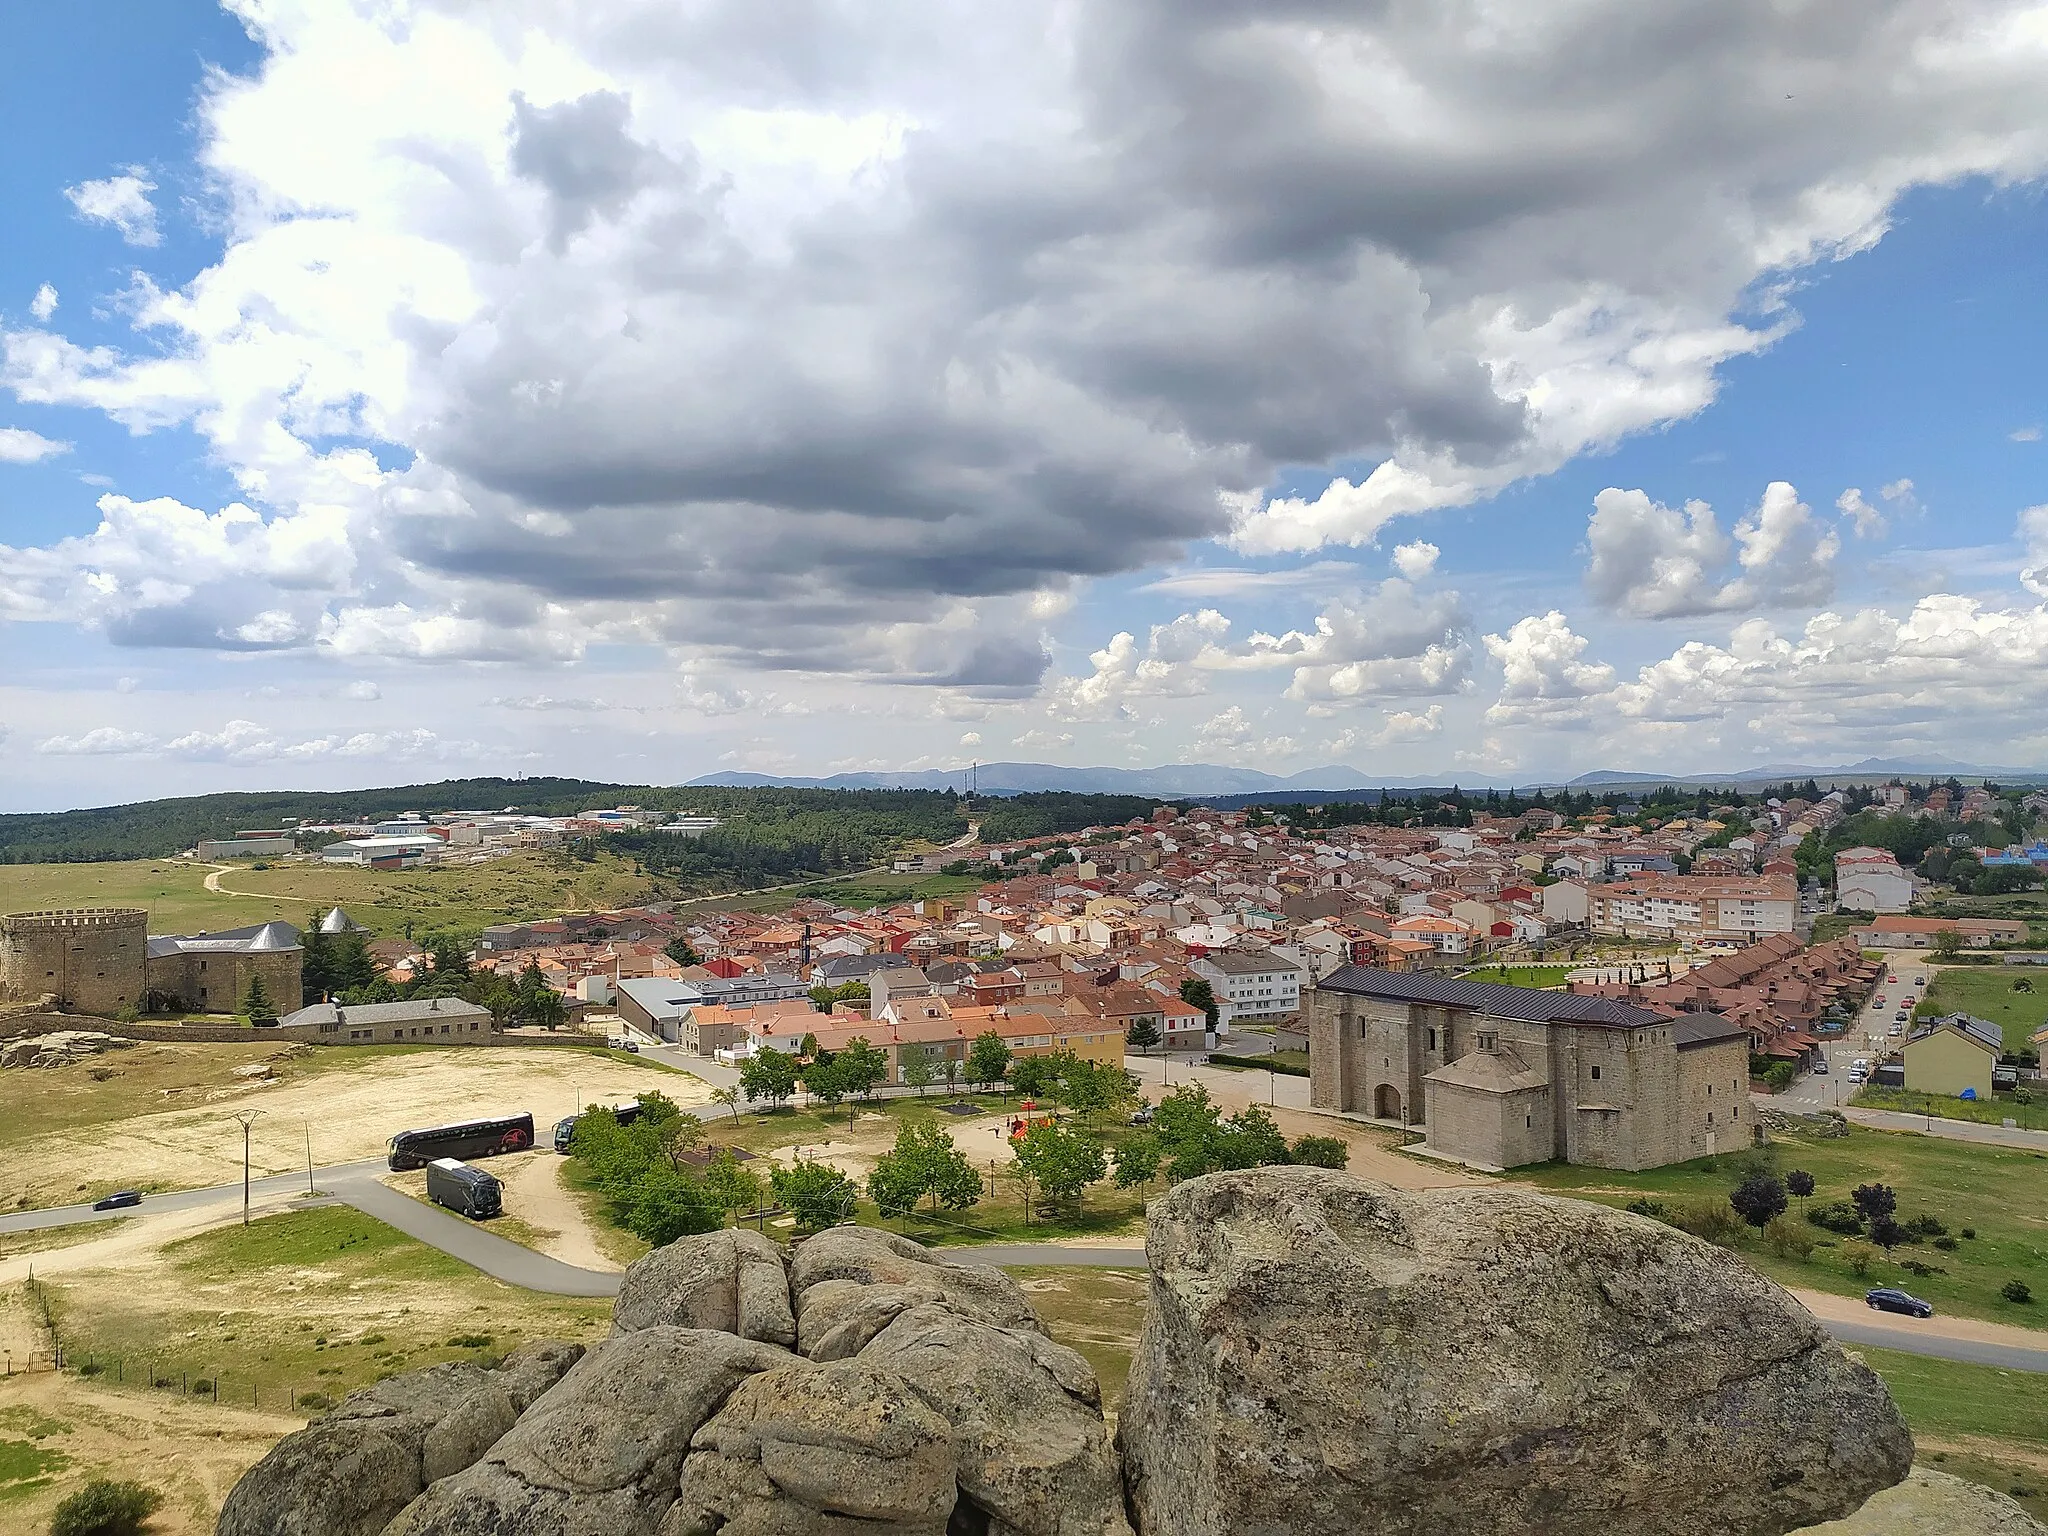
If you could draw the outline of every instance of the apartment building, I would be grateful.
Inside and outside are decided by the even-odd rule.
[[[1293,1014],[1299,1010],[1304,973],[1298,965],[1271,951],[1221,950],[1190,961],[1189,969],[1209,982],[1218,1006],[1218,1033],[1228,1033],[1233,1019],[1275,1017]]]
[[[1797,879],[1786,874],[1754,877],[1644,875],[1587,888],[1588,922],[1594,932],[1608,936],[1676,941],[1686,945],[1701,943],[1750,943],[1767,936],[1792,933],[1797,906]]]

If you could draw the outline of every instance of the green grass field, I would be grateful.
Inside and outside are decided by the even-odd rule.
[[[223,893],[208,892],[202,883],[213,868],[176,859],[90,864],[0,865],[0,911],[83,906],[139,906],[149,909],[151,933],[215,931],[282,918],[303,927],[309,918],[338,904],[379,936],[447,930],[473,930],[494,922],[523,920],[632,904],[655,895],[656,883],[609,855],[590,863],[535,853],[513,855],[484,864],[387,871],[312,864],[237,866],[222,875]]]
[[[801,886],[707,903],[723,909],[771,912],[784,910],[799,899],[822,899],[857,910],[924,899],[955,900],[979,888],[983,880],[970,876],[877,873],[837,880],[825,880]]]
[[[1849,1102],[1857,1107],[1962,1120],[1997,1125],[2009,1117],[2024,1129],[2048,1130],[2048,1104],[2037,1099],[2029,1104],[2020,1104],[2013,1095],[2002,1094],[1989,1101],[1978,1100],[1970,1101],[1948,1096],[1894,1089],[1866,1086],[1855,1093]]]
[[[1567,964],[1529,964],[1525,965],[1493,965],[1481,966],[1462,973],[1460,980],[1537,988],[1555,988],[1564,986],[1568,974],[1579,966]]]
[[[1817,1179],[1816,1201],[1844,1200],[1857,1185],[1876,1181],[1896,1190],[1900,1221],[1930,1213],[1944,1223],[1957,1244],[1953,1251],[1938,1250],[1928,1241],[1897,1248],[1894,1261],[1878,1258],[1863,1276],[1854,1272],[1841,1236],[1810,1227],[1822,1243],[1807,1261],[1779,1258],[1746,1236],[1737,1250],[1750,1263],[1783,1284],[1857,1297],[1873,1285],[1901,1284],[1948,1312],[2030,1327],[2048,1327],[2048,1154],[1856,1127],[1846,1139],[1775,1136],[1771,1154],[1780,1172],[1803,1168]],[[1517,1181],[1615,1206],[1641,1195],[1671,1202],[1689,1199],[1723,1200],[1744,1175],[1744,1156],[1722,1156],[1636,1173],[1559,1165],[1516,1171]],[[2026,1282],[2039,1300],[2028,1306],[2005,1301],[1999,1291],[2012,1278]],[[1909,1259],[1944,1271],[1920,1277],[1902,1268]],[[1800,1202],[1795,1200],[1790,1215],[1800,1217]]]
[[[2048,1024],[2048,975],[2031,975],[2032,968],[2010,967],[1937,967],[1927,994],[1916,1010],[1917,1017],[1931,1017],[1964,1012],[2000,1025],[2008,1052],[2026,1046],[2030,1034]],[[2031,991],[2014,991],[2015,983],[2031,983]]]
[[[554,1337],[592,1343],[603,1334],[609,1303],[540,1296],[502,1285],[352,1209],[336,1206],[291,1211],[201,1234],[165,1247],[160,1281],[138,1292],[132,1277],[115,1271],[79,1274],[48,1288],[60,1335],[72,1360],[108,1384],[192,1393],[195,1381],[220,1381],[220,1402],[280,1409],[309,1395],[331,1401],[387,1375],[453,1360],[502,1354],[533,1338]]]

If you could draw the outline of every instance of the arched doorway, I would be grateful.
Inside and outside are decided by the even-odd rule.
[[[1404,1121],[1401,1094],[1390,1084],[1382,1084],[1376,1089],[1374,1097],[1374,1116],[1381,1119]]]

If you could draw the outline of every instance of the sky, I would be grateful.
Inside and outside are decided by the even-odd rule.
[[[1175,762],[1552,781],[1600,768],[1685,773],[1909,755],[2048,769],[2048,108],[2048,0],[1257,0],[1063,0],[887,7],[836,0],[158,0],[6,7],[0,126],[0,810],[50,809],[224,789],[361,786],[506,772],[665,783],[728,770],[804,775],[1015,760],[1136,767]]]

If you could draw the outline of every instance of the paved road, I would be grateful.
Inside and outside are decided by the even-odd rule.
[[[146,1196],[140,1206],[103,1212],[86,1205],[41,1209],[0,1215],[0,1233],[30,1231],[69,1226],[87,1222],[146,1217],[154,1213],[189,1210],[217,1204],[240,1203],[244,1186],[237,1183]],[[315,1188],[331,1189],[337,1180],[376,1174],[386,1167],[383,1159],[375,1158],[315,1170]],[[304,1172],[255,1178],[249,1187],[253,1198],[305,1191],[308,1180]]]
[[[1886,976],[1897,975],[1898,982],[1882,981],[1852,1027],[1841,1037],[1822,1046],[1829,1072],[1803,1075],[1782,1094],[1755,1096],[1756,1104],[1804,1113],[1834,1107],[1853,1123],[1881,1129],[1913,1131],[1940,1138],[2048,1152],[2048,1132],[1932,1116],[1854,1107],[1847,1102],[1857,1088],[1847,1080],[1852,1063],[1859,1057],[1874,1064],[1900,1045],[1904,1035],[1891,1035],[1899,1011],[1910,1008],[1924,997],[1934,971],[1925,961],[1895,956]]]
[[[379,1182],[374,1176],[360,1175],[331,1181],[326,1188],[336,1198],[418,1240],[509,1284],[549,1294],[582,1297],[610,1297],[618,1293],[621,1275],[571,1266],[489,1232],[488,1228],[416,1200]]]

